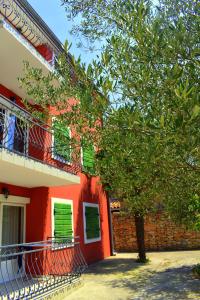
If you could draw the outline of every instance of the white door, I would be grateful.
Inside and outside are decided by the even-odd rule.
[[[23,206],[11,205],[2,204],[2,224],[1,229],[2,227],[1,238],[1,245],[4,246],[9,245],[20,244],[24,242],[24,227],[25,209]],[[1,261],[1,265],[0,282],[9,281],[21,276],[23,272],[23,256],[12,256],[9,258]],[[6,252],[15,253],[19,250],[16,248],[7,247]]]

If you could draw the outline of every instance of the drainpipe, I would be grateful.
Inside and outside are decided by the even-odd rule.
[[[116,254],[114,250],[114,244],[113,231],[112,216],[110,204],[110,201],[109,196],[107,191],[106,194],[107,202],[108,218],[109,228],[110,244],[110,250],[111,256],[115,256]]]

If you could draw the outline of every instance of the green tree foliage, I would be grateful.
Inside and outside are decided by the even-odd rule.
[[[83,36],[92,43],[99,40],[104,41],[101,56],[89,66],[81,65],[79,60],[72,59],[72,69],[66,61],[66,56],[62,55],[58,62],[56,71],[53,78],[43,77],[42,73],[37,74],[38,70],[34,70],[28,66],[26,70],[26,77],[21,80],[22,84],[28,91],[29,95],[35,97],[44,108],[47,104],[59,108],[62,102],[66,108],[66,97],[74,96],[82,101],[71,107],[67,113],[62,115],[63,121],[75,126],[78,133],[83,137],[92,141],[98,150],[96,157],[96,171],[105,187],[124,199],[124,207],[135,216],[140,260],[145,260],[145,254],[143,224],[145,214],[162,206],[176,222],[184,223],[188,226],[199,226],[200,214],[200,185],[199,181],[200,163],[200,95],[200,40],[200,1],[190,0],[175,1],[169,0],[161,0],[157,6],[148,1],[118,0],[114,1],[90,0],[64,0],[68,15],[76,21],[73,33]],[[53,84],[55,77],[59,83],[56,89]],[[70,80],[74,76],[75,80]]]

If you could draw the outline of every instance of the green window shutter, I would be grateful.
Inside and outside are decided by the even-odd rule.
[[[54,138],[54,154],[55,158],[62,159],[62,160],[70,162],[71,160],[71,156],[70,137],[70,130],[69,128],[62,125],[59,121],[55,119],[53,122]]]
[[[100,237],[100,233],[99,216],[99,212],[97,207],[93,207],[87,206],[85,207],[85,211],[86,229],[86,235],[87,239],[93,239],[98,238]]]
[[[94,159],[95,155],[94,146],[91,144],[86,145],[86,143],[84,143],[82,147],[83,157],[83,169],[85,172],[94,173]]]
[[[54,237],[57,238],[61,237],[68,238],[72,238],[73,234],[72,223],[72,208],[71,204],[59,203],[54,203]]]

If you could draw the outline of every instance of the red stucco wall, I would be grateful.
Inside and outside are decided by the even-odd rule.
[[[80,236],[81,247],[88,263],[94,262],[102,259],[110,255],[109,228],[108,222],[107,201],[106,196],[99,182],[98,178],[93,177],[89,178],[83,174],[79,174],[82,182],[78,185],[73,185],[69,186],[46,188],[48,187],[40,187],[29,189],[0,183],[0,194],[3,187],[8,187],[11,195],[26,197],[31,199],[30,204],[27,205],[26,214],[26,241],[29,242],[44,240],[52,236],[51,211],[51,199],[52,197],[64,199],[73,200],[73,204],[74,232],[75,236]],[[101,241],[88,244],[84,244],[83,212],[83,202],[98,203],[100,210],[101,232]],[[35,150],[29,146],[30,154],[35,157],[49,163],[66,171],[71,171],[77,167],[75,166],[67,165],[52,159],[51,155],[45,156],[43,149],[51,144],[51,136],[43,136],[43,148],[41,153],[34,152]],[[0,84],[0,94],[10,99],[10,97],[15,97],[17,104],[23,107],[23,104],[20,98],[5,87]]]
[[[31,203],[27,207],[27,242],[31,241],[46,240],[47,238],[52,236],[51,211],[51,197],[69,200],[73,200],[73,213],[74,231],[74,235],[80,237],[81,248],[88,263],[91,263],[102,259],[110,255],[109,228],[107,206],[107,198],[98,181],[98,178],[92,178],[88,179],[85,175],[81,174],[81,185],[76,185],[48,188],[37,188],[31,189]],[[100,208],[101,236],[101,241],[89,244],[84,244],[83,212],[83,202],[98,203]]]
[[[9,191],[9,195],[11,195],[21,197],[25,197],[29,198],[30,196],[30,189],[28,188],[16,186],[5,183],[1,183],[0,181],[0,194],[2,194],[2,188],[7,188]]]
[[[48,227],[51,225],[46,222],[50,220],[49,219],[47,215],[48,214],[50,210],[48,206],[49,205],[48,198],[48,188],[44,187],[40,187],[36,188],[30,189],[30,203],[27,207],[26,222],[26,241],[28,242],[32,242],[46,240],[48,236],[47,233]]]
[[[53,52],[47,45],[43,44],[44,45],[40,45],[36,47],[36,49],[47,61],[51,61],[53,58]]]
[[[22,106],[20,107],[24,107],[24,105],[23,105],[21,100],[20,97],[19,97],[14,93],[10,90],[8,89],[4,86],[0,84],[0,95],[2,95],[10,100],[12,99],[10,98],[14,97],[16,100],[16,104]]]
[[[41,187],[29,189],[27,188],[14,186],[8,184],[0,183],[0,193],[2,193],[2,187],[8,187],[10,195],[25,197],[30,197],[30,203],[26,207],[26,242],[42,241],[47,239],[52,236],[51,199],[52,197],[64,199],[73,200],[73,211],[74,231],[74,235],[80,237],[81,248],[88,263],[91,263],[105,258],[106,257],[110,256],[109,227],[108,221],[107,202],[106,196],[99,183],[97,178],[87,178],[85,175],[81,174],[81,184],[68,186],[48,188],[46,187]],[[83,212],[83,202],[98,203],[100,210],[101,234],[101,241],[88,244],[84,244]]]
[[[49,197],[55,197],[68,199],[73,200],[74,220],[74,228],[75,236],[80,236],[80,240],[82,249],[85,257],[88,263],[100,260],[110,255],[109,229],[108,219],[107,204],[107,200],[106,195],[102,189],[101,185],[99,183],[99,179],[93,177],[88,179],[85,175],[81,174],[81,185],[73,185],[68,187],[58,188],[51,188],[50,190]],[[98,203],[100,211],[101,235],[101,241],[93,243],[88,244],[84,244],[84,238],[83,231],[84,233],[83,224],[83,202]]]

